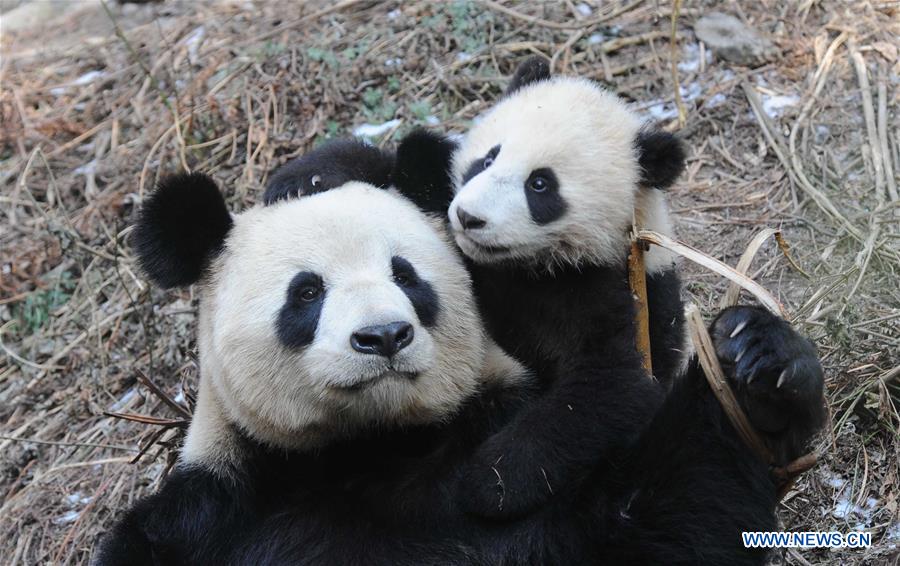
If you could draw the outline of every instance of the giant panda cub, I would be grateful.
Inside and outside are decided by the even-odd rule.
[[[546,390],[539,405],[522,414],[484,447],[470,470],[475,489],[469,503],[473,511],[489,516],[511,516],[529,511],[551,495],[542,480],[565,484],[603,458],[610,439],[607,429],[610,391],[621,391],[640,365],[635,355],[634,301],[627,280],[626,263],[632,225],[671,235],[672,224],[662,190],[672,184],[684,168],[684,152],[674,135],[646,128],[625,102],[588,79],[551,75],[546,60],[536,56],[519,67],[504,97],[475,122],[455,148],[448,150],[447,141],[421,132],[398,150],[399,166],[431,180],[400,188],[423,208],[446,213],[455,241],[467,258],[479,305],[490,334],[504,350],[536,372]],[[813,346],[764,309],[743,307],[725,310],[716,329],[720,336],[718,353],[754,424],[764,432],[781,465],[802,454],[803,443],[824,421],[822,372]],[[684,369],[685,333],[679,280],[672,253],[654,247],[645,254],[653,372],[666,385]],[[587,359],[605,370],[606,379],[586,385],[568,368]],[[446,168],[425,170],[416,164],[442,161]],[[503,490],[496,485],[498,475],[504,479]]]
[[[201,376],[198,404],[179,463],[159,492],[142,500],[124,514],[100,546],[95,564],[396,564],[761,563],[762,551],[742,548],[740,532],[774,529],[774,492],[765,467],[736,436],[695,365],[672,388],[649,424],[634,422],[642,430],[616,460],[599,463],[571,485],[554,484],[558,495],[526,519],[488,524],[463,512],[460,501],[469,488],[462,471],[474,450],[534,402],[529,375],[488,341],[477,314],[468,273],[437,222],[398,195],[355,181],[329,191],[254,208],[232,217],[211,178],[195,173],[168,179],[146,202],[134,234],[135,252],[144,271],[163,288],[196,283],[200,299],[198,330]],[[603,377],[590,367],[580,369],[582,381]],[[793,339],[789,329],[775,325],[782,338]],[[728,336],[717,331],[717,343],[730,344]]]

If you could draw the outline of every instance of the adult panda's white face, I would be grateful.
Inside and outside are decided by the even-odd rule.
[[[218,405],[223,407],[229,421],[239,424],[251,437],[278,447],[300,448],[318,445],[382,423],[398,424],[432,422],[453,414],[479,384],[484,357],[483,332],[473,301],[468,274],[435,220],[428,218],[404,198],[362,183],[349,183],[335,190],[249,210],[235,217],[220,254],[213,259],[202,288],[199,330],[200,365]]]
[[[456,192],[448,211],[454,238],[464,253],[478,263],[493,263],[511,260],[542,265],[619,262],[624,256],[637,204],[643,227],[670,231],[669,221],[660,192],[640,186],[642,172],[637,141],[641,131],[641,122],[623,101],[588,79],[557,77],[531,83],[508,95],[476,123],[461,142],[453,158],[453,180]]]

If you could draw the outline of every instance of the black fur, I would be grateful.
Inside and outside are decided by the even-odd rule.
[[[285,302],[280,311],[276,324],[276,333],[280,341],[287,347],[298,348],[310,344],[313,340],[326,295],[326,291],[320,276],[311,272],[301,272],[294,276],[288,287]]]
[[[814,346],[807,340],[797,335],[787,322],[760,307],[739,307],[724,310],[718,317],[713,329],[717,354],[736,394],[752,423],[763,435],[776,460],[776,465],[783,465],[800,455],[808,439],[824,422],[826,416],[823,398],[823,374]],[[742,324],[743,328],[734,337],[730,336]]]
[[[682,144],[678,138],[672,134],[661,131],[640,131],[635,142],[638,152],[641,171],[640,185],[650,188],[665,189],[671,186],[684,170],[686,155]]]
[[[144,203],[130,239],[141,268],[153,282],[163,288],[169,288],[193,284],[199,280],[211,259],[219,252],[232,225],[232,221],[223,197],[215,183],[209,176],[201,173],[172,175],[160,182],[155,192]]]
[[[340,186],[350,181],[361,181],[386,189],[391,183],[391,172],[394,156],[358,139],[333,141],[321,146],[279,168],[268,181],[263,200],[266,205],[293,197],[321,192]]]
[[[501,145],[496,145],[490,149],[484,157],[473,161],[466,170],[463,175],[461,181],[464,186],[467,183],[473,178],[488,168],[494,161],[498,155],[501,149]],[[448,187],[444,187],[446,191]],[[450,203],[448,202],[448,208]]]
[[[456,148],[456,144],[446,137],[421,129],[416,129],[405,137],[398,145],[392,180],[400,192],[409,197],[422,209],[429,213],[445,214],[452,198],[452,192],[447,192],[450,185],[450,166],[452,153]]]
[[[541,398],[479,449],[468,472],[475,486],[466,502],[468,511],[488,517],[511,518],[530,512],[551,498],[544,479],[553,478],[560,485],[571,484],[587,470],[615,455],[616,443],[610,439],[622,440],[621,419],[637,419],[636,412],[651,394],[645,391],[639,395],[633,390],[636,381],[654,389],[644,374],[635,350],[634,304],[624,265],[619,268],[587,265],[562,267],[552,273],[534,273],[529,267],[512,265],[486,266],[469,264],[479,306],[491,336],[505,350],[534,370],[546,389]],[[724,364],[733,380],[746,383],[746,374],[757,369],[767,377],[756,385],[768,384],[762,392],[736,390],[749,413],[761,416],[759,427],[778,427],[770,441],[782,464],[798,456],[813,432],[821,426],[823,409],[821,369],[810,345],[785,322],[751,306],[724,311],[715,328],[721,356],[736,355],[738,346],[749,348],[740,364]],[[673,269],[648,278],[653,371],[668,387],[679,370],[683,343],[683,321],[677,274]],[[774,394],[772,386],[780,371],[793,366],[799,394]],[[483,489],[495,469],[506,469],[504,508],[499,508],[495,491]],[[757,322],[746,326],[735,345],[721,337],[728,324],[743,317]],[[570,369],[587,363],[607,377],[580,382],[581,374]],[[556,415],[554,425],[547,424],[552,414]]]
[[[552,169],[546,167],[532,171],[525,182],[524,189],[530,214],[535,223],[542,225],[547,224],[562,217],[567,209],[567,204],[559,192],[559,182]]]
[[[503,454],[502,464],[507,470],[522,469],[528,472],[509,477],[504,508],[499,509],[490,493],[477,493],[467,503],[470,511],[492,517],[516,517],[532,510],[551,496],[541,478],[546,475],[559,485],[569,484],[600,462],[607,461],[617,442],[626,441],[621,422],[640,422],[639,413],[648,419],[654,407],[646,405],[659,387],[643,372],[635,347],[634,304],[624,264],[619,268],[596,266],[564,266],[552,273],[537,273],[527,266],[504,265],[488,266],[469,263],[478,304],[490,334],[503,349],[532,369],[542,382],[544,394],[534,407],[516,417],[503,433],[480,449],[469,473],[474,477],[490,473],[499,454]],[[654,360],[662,368],[672,356],[665,353],[682,347],[679,335],[669,334],[663,322],[681,302],[676,295],[677,302],[666,310],[651,310],[651,329],[661,347],[654,349]],[[602,374],[597,378],[581,382],[579,372],[570,371],[571,367],[589,363]],[[669,285],[670,280],[648,280],[648,294],[653,295],[655,284]],[[556,423],[548,425],[548,414],[557,414]]]
[[[395,255],[392,259],[392,272],[396,283],[411,302],[422,325],[426,327],[433,327],[437,322],[437,318],[440,310],[438,297],[430,283],[420,277],[412,265],[404,258]]]
[[[684,351],[686,344],[683,340],[686,335],[684,313],[684,303],[681,297],[681,283],[678,268],[672,268],[646,275],[652,362],[653,374],[661,383],[669,385],[681,369],[685,355]]]
[[[469,484],[459,481],[466,455],[491,434],[501,430],[534,399],[530,389],[519,387],[486,389],[470,400],[450,422],[412,428],[371,430],[371,434],[309,453],[284,453],[244,439],[243,460],[226,478],[197,467],[178,467],[159,492],[141,501],[121,518],[97,551],[97,565],[280,564],[313,565],[378,564],[517,565],[542,564],[763,564],[764,551],[742,548],[740,532],[774,530],[774,490],[766,469],[738,439],[695,364],[664,400],[651,393],[651,404],[662,405],[653,418],[621,423],[631,441],[623,441],[617,460],[601,463],[571,484],[556,484],[541,479],[546,489],[554,489],[556,497],[538,512],[516,522],[484,522],[465,514],[459,505]],[[560,415],[550,414],[546,424],[552,427]],[[584,377],[603,378],[586,367]]]
[[[551,75],[549,62],[544,56],[531,56],[518,66],[511,81],[505,93],[507,95],[514,93],[521,88],[530,84],[549,79]]]

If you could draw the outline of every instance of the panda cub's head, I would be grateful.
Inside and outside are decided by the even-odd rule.
[[[231,217],[215,184],[206,176],[195,174],[170,178],[145,203],[133,239],[140,264],[151,279],[165,287],[199,283],[198,345],[200,352],[201,384],[198,412],[186,448],[209,446],[210,425],[217,419],[236,425],[256,441],[281,448],[298,449],[313,447],[386,424],[397,425],[433,422],[450,416],[479,385],[485,348],[483,331],[474,305],[468,275],[436,220],[430,219],[406,199],[368,184],[353,182],[323,193],[258,207]]]
[[[456,193],[449,208],[449,218],[456,241],[465,254],[479,263],[514,261],[543,264],[614,263],[624,258],[634,215],[642,227],[670,232],[669,220],[660,189],[671,185],[683,167],[684,154],[677,140],[668,133],[648,131],[626,103],[591,80],[572,77],[550,77],[546,61],[532,58],[520,66],[505,97],[473,125],[453,155],[452,176]]]

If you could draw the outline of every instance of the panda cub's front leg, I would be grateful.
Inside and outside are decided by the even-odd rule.
[[[577,367],[568,367],[545,393],[521,409],[511,421],[482,444],[463,468],[459,493],[462,508],[471,515],[494,520],[511,520],[535,511],[551,499],[577,490],[583,479],[605,462],[616,461],[622,453],[638,436],[662,402],[663,390],[646,377],[634,353],[610,360],[581,360]],[[633,343],[628,342],[629,349],[634,352]]]
[[[810,438],[823,424],[825,417],[823,397],[823,373],[814,346],[791,327],[788,322],[760,307],[740,306],[724,309],[712,324],[712,336],[718,357],[735,394],[751,422],[762,434],[774,455],[776,465],[783,465],[803,454]]]

